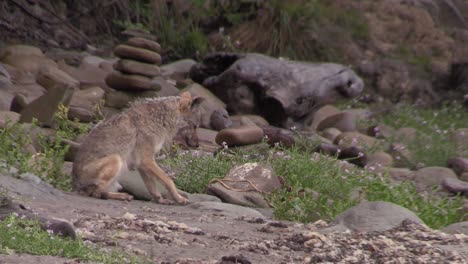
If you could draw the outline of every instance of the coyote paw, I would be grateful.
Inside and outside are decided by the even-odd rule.
[[[175,204],[175,202],[169,199],[167,199],[160,197],[162,198],[160,198],[154,201],[157,202],[155,203],[166,205],[171,205]]]
[[[185,205],[189,203],[189,200],[186,198],[182,196],[178,196],[180,197],[177,197],[177,203],[180,205]]]

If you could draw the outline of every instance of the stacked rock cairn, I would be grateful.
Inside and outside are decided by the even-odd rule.
[[[161,89],[161,87],[158,83],[152,82],[152,78],[160,76],[161,57],[159,53],[161,50],[161,46],[155,41],[140,37],[132,37],[124,44],[120,44],[114,49],[114,53],[119,59],[114,65],[114,71],[106,77],[106,84],[115,89],[121,91],[131,91],[135,92],[152,91],[157,91]]]

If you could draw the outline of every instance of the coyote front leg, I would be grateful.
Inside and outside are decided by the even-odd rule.
[[[166,175],[153,159],[147,158],[143,161],[138,169],[148,190],[152,196],[154,200],[158,203],[165,204],[170,204],[174,203],[170,200],[162,198],[162,197],[156,186],[158,178],[164,185],[174,199],[178,204],[187,204],[188,200],[179,194],[174,183],[170,177]]]

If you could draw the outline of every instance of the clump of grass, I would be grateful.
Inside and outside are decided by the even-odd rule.
[[[341,167],[336,159],[316,154],[299,147],[288,149],[276,148],[264,155],[259,155],[253,152],[235,153],[231,155],[193,157],[186,154],[183,158],[179,156],[167,158],[165,162],[174,168],[184,168],[175,181],[178,187],[189,192],[204,192],[208,182],[215,178],[222,178],[232,166],[249,162],[262,162],[272,167],[277,175],[282,176],[285,181],[284,188],[272,194],[268,198],[274,209],[275,218],[304,222],[308,222],[322,219],[330,221],[337,215],[347,209],[357,204],[363,199],[371,201],[388,201],[405,207],[413,211],[430,227],[439,228],[462,220],[463,216],[460,210],[462,203],[462,198],[444,199],[434,194],[423,195],[417,192],[414,186],[409,183],[393,184],[383,175],[379,176],[359,169],[345,169]]]
[[[348,42],[353,39],[360,41],[368,39],[369,33],[367,22],[359,13],[349,9],[345,10],[326,1],[314,0],[303,0],[289,1],[273,0],[264,2],[256,13],[253,19],[247,20],[233,27],[232,39],[240,42],[243,49],[250,52],[259,52],[274,56],[281,56],[300,60],[323,61],[344,61],[339,51],[343,48],[337,44]]]
[[[66,153],[68,152],[68,146],[62,143],[62,139],[74,139],[79,135],[86,132],[89,128],[76,122],[70,121],[67,117],[68,111],[65,107],[61,106],[55,117],[56,125],[57,129],[52,137],[46,137],[41,135],[37,138],[37,142],[40,147],[39,152],[34,154],[28,151],[28,146],[32,145],[31,131],[40,128],[35,120],[28,128],[19,123],[13,124],[7,124],[5,128],[0,130],[0,167],[9,170],[14,167],[18,170],[18,174],[27,173],[31,173],[40,177],[45,181],[58,188],[65,190],[71,190],[71,176],[63,174],[62,170]]]
[[[67,238],[62,238],[54,235],[41,229],[38,222],[29,220],[21,219],[12,214],[0,222],[0,254],[10,254],[15,253],[20,254],[45,255],[56,256],[83,261],[93,261],[103,263],[149,263],[149,262],[137,257],[115,250],[111,252],[107,252],[101,251],[86,245],[82,240],[71,240]]]
[[[258,155],[254,155],[242,150],[235,153],[230,153],[226,149],[214,156],[208,155],[198,155],[197,153],[183,152],[178,154],[172,155],[168,158],[160,161],[161,163],[177,170],[177,168],[183,168],[183,170],[178,171],[178,175],[174,181],[179,188],[190,193],[204,193],[209,182],[216,178],[223,178],[232,167],[236,164],[241,164],[247,162],[255,162],[263,159]]]

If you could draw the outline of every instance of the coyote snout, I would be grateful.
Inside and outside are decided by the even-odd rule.
[[[154,157],[161,149],[165,142],[171,142],[176,132],[178,122],[181,116],[190,114],[192,102],[192,97],[186,92],[178,96],[156,98],[140,100],[134,103],[126,110],[97,125],[88,135],[77,154],[72,170],[74,191],[97,198],[108,199],[130,200],[134,198],[126,193],[112,192],[108,189],[116,182],[119,175],[129,169],[137,169],[155,202],[163,204],[173,204],[173,201],[163,198],[156,187],[158,179],[163,183],[175,201],[179,204],[185,204],[189,201],[179,194],[173,182],[155,162]]]

